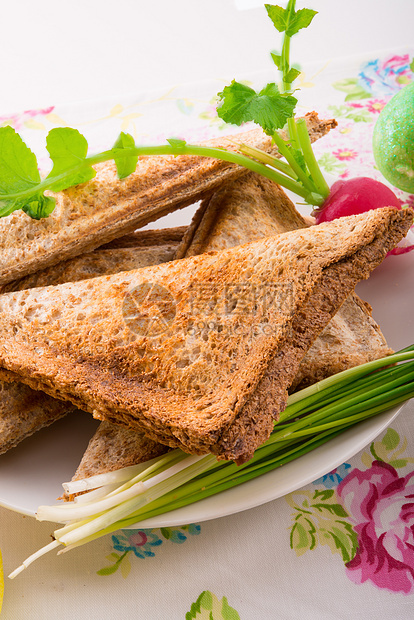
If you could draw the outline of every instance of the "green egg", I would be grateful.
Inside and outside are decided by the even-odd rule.
[[[414,193],[414,83],[411,83],[400,90],[382,110],[374,128],[373,141],[373,152],[376,163],[380,171],[387,180],[397,188],[410,193]]]

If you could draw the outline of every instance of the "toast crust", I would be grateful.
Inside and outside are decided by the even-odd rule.
[[[124,236],[115,239],[110,242],[99,247],[98,249],[104,250],[102,249],[133,248],[139,248],[161,246],[169,245],[174,247],[180,243],[187,229],[187,226],[178,226],[180,227],[157,229],[139,230]]]
[[[385,208],[312,228],[295,231],[219,253],[212,253],[141,270],[76,283],[3,295],[0,299],[2,314],[0,348],[1,378],[18,379],[55,397],[66,398],[82,409],[90,411],[95,417],[135,427],[161,443],[193,453],[213,452],[220,457],[244,461],[268,435],[272,420],[283,405],[287,389],[306,350],[323,326],[320,317],[330,318],[359,279],[364,278],[405,235],[412,222],[412,211]],[[253,337],[250,332],[239,338],[215,331],[195,341],[184,336],[194,324],[189,307],[189,284],[213,282],[218,295],[230,284],[239,281],[263,284],[276,279],[281,283],[293,283],[294,301],[289,311],[274,307],[267,309],[270,323],[275,329],[271,336]],[[122,324],[121,305],[128,288],[149,280],[158,282],[173,293],[178,305],[171,332],[155,338],[137,337]],[[333,297],[324,283],[337,262],[341,269],[342,283],[337,274],[331,278]],[[231,312],[227,325],[233,329],[245,324],[245,318]],[[266,397],[278,400],[270,415],[259,405]],[[255,428],[248,421],[262,412],[261,426]],[[317,326],[306,320],[317,307]],[[284,369],[273,368],[280,355],[284,358]],[[271,385],[261,386],[270,366]],[[259,310],[252,318],[257,327],[263,318]]]
[[[378,251],[382,252],[383,240],[380,236],[363,248],[357,251],[354,255],[324,269],[313,293],[309,295],[300,313],[296,315],[280,349],[270,363],[266,374],[259,383],[254,393],[231,428],[222,434],[217,452],[220,458],[234,459],[237,464],[242,464],[253,456],[255,448],[268,438],[273,427],[273,422],[278,419],[279,413],[285,408],[289,389],[298,371],[302,359],[315,339],[315,332],[319,335],[359,281],[368,277],[373,264],[378,264]],[[265,411],[268,415],[261,415]]]

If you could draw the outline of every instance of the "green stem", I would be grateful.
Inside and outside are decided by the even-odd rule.
[[[362,399],[358,396],[348,399],[344,402],[341,402],[321,408],[290,424],[288,428],[272,433],[271,437],[273,441],[282,441],[293,436],[297,431],[307,427],[313,427],[313,425],[321,420],[328,421],[339,420],[343,417],[356,414],[363,410],[377,406],[398,398],[409,399],[413,394],[414,388],[412,384],[394,387],[390,385],[386,389],[386,396],[384,396],[384,388],[378,394],[378,389],[367,393],[366,398]]]
[[[276,157],[260,149],[245,144],[241,144],[239,148],[239,152],[251,158],[257,159],[259,161],[264,164],[272,167],[295,180],[297,180],[297,176],[292,169],[288,163],[282,161]]]
[[[346,385],[357,379],[384,367],[393,365],[398,362],[414,359],[414,345],[402,351],[344,371],[340,372],[317,383],[292,394],[288,398],[288,404],[286,408],[280,415],[279,422],[285,421],[295,416],[299,412],[309,407],[320,399],[322,390],[325,396],[326,395],[342,388]]]
[[[288,119],[287,123],[290,143],[293,148],[297,150],[300,150],[300,146],[297,131],[296,122],[294,117]]]
[[[121,149],[117,152],[113,149],[86,158],[83,162],[59,175],[48,177],[31,188],[10,194],[0,195],[0,199],[14,199],[29,198],[36,194],[49,189],[54,184],[74,175],[86,166],[95,165],[116,158],[133,156],[182,155],[189,155],[213,158],[229,162],[246,168],[268,178],[280,185],[306,199],[309,193],[300,184],[272,169],[239,153],[228,151],[224,149],[186,144],[182,146],[176,146],[168,145],[133,147]]]
[[[313,151],[306,123],[303,119],[298,119],[296,122],[297,133],[302,152],[306,163],[316,188],[316,192],[320,194],[324,198],[328,197],[330,190],[328,184],[324,178],[316,159],[315,155]]]
[[[315,192],[316,189],[312,181],[308,176],[303,170],[290,151],[289,148],[281,136],[276,132],[275,132],[272,137],[281,155],[285,158],[292,169],[297,176],[300,181],[307,190],[311,193]]]
[[[365,396],[368,390],[373,391],[375,388],[379,394],[384,390],[384,385],[399,385],[410,380],[414,375],[414,362],[405,362],[407,363],[387,369],[383,369],[379,375],[375,373],[371,376],[364,377],[357,380],[348,387],[336,391],[317,401],[317,408],[327,406],[327,405],[344,401],[353,396]]]
[[[289,68],[290,44],[290,38],[285,34],[283,43],[282,52],[282,57],[281,62],[282,60],[283,74],[283,91],[285,92],[290,91],[291,87],[291,83],[287,79],[287,75]]]
[[[291,90],[291,83],[287,77],[290,67],[290,41],[291,37],[285,33],[283,39],[281,57],[283,80],[283,91],[286,92]],[[287,23],[289,23],[293,14],[295,10],[295,0],[289,0],[286,11],[288,15],[287,19]]]

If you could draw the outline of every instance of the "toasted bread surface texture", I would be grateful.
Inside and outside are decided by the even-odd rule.
[[[316,334],[320,332],[358,280],[368,276],[371,271],[406,233],[412,221],[411,210],[382,209],[318,226],[295,231],[221,252],[207,254],[140,270],[78,282],[2,295],[0,301],[3,320],[0,329],[0,363],[3,377],[22,381],[53,396],[67,399],[101,419],[118,422],[140,429],[155,440],[195,453],[213,452],[224,458],[247,459],[270,432],[271,419],[277,415],[300,361]],[[262,405],[273,393],[281,396],[271,411],[265,413],[259,427],[251,422],[260,415]]]
[[[289,231],[307,227],[307,223],[279,185],[251,171],[235,182],[226,184],[202,202],[199,209],[195,214],[192,222],[184,234],[182,240],[177,249],[176,258],[192,256],[205,252],[222,250],[270,236],[274,236]]]
[[[172,259],[185,228],[137,232],[126,239],[118,239],[116,247],[98,249],[79,257],[62,262],[55,266],[27,276],[18,281],[5,285],[4,289],[14,291],[80,280],[161,263]],[[41,391],[33,390],[29,386],[16,382],[7,383],[0,380],[0,454],[4,453],[40,429],[51,424],[76,408],[72,403],[54,399]],[[142,458],[150,442],[142,439],[142,435],[130,432],[128,443],[129,454],[127,464],[132,460]],[[120,435],[117,455],[119,467],[127,466],[119,456],[127,453],[122,447],[125,440],[125,429],[119,428]],[[107,453],[108,467],[114,461],[109,449],[114,447],[116,429],[112,429],[112,441]],[[90,445],[96,450],[97,443],[102,441],[103,433],[98,433],[98,438]],[[89,464],[92,460],[87,454],[85,458]],[[102,464],[102,454],[96,462]],[[137,435],[134,442],[133,435]]]
[[[39,221],[30,219],[22,210],[0,219],[0,285],[81,254],[129,233],[175,210],[180,209],[208,195],[225,180],[237,177],[245,173],[245,168],[209,157],[175,156],[140,157],[136,171],[122,181],[117,178],[115,163],[109,162],[96,165],[97,174],[94,179],[86,183],[70,188],[56,195],[56,208],[48,218]],[[260,130],[255,129],[235,137],[214,139],[205,144],[236,150],[235,139],[268,150],[272,150],[271,139]],[[335,125],[335,121],[320,121],[313,112],[307,118],[311,138],[315,139]]]
[[[0,380],[0,454],[4,453],[18,445],[22,441],[39,430],[53,423],[75,409],[73,403],[60,401],[39,391],[33,390],[29,386],[16,382],[7,383]]]
[[[226,185],[201,204],[177,249],[176,257],[195,255],[199,253],[226,248],[296,229],[307,227],[308,223],[298,212],[283,190],[275,184],[253,173],[249,173],[236,181]],[[380,328],[371,316],[371,307],[363,302],[353,292],[313,344],[302,361],[290,390],[305,387],[328,376],[346,369],[392,353]]]

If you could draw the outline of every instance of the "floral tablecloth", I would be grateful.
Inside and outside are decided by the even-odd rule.
[[[303,618],[308,619],[398,618],[402,620],[414,617],[414,401],[410,402],[387,430],[342,466],[289,495],[244,512],[211,521],[163,529],[123,530],[57,557],[50,553],[14,580],[0,580],[0,604],[4,620],[98,619],[109,618],[242,620]],[[138,143],[161,142],[174,135],[198,141],[230,130],[215,115],[214,93],[233,77],[259,85],[270,79],[268,75],[225,76],[214,84],[202,83],[120,101],[93,102],[76,106],[31,110],[0,118],[0,123],[15,126],[47,168],[44,144],[45,132],[58,125],[76,126],[88,139],[92,150],[103,150],[114,141],[120,130],[131,132]],[[337,119],[339,128],[315,145],[318,160],[325,172],[343,178],[360,173],[381,178],[374,165],[371,150],[372,129],[379,112],[394,93],[414,79],[412,50],[399,50],[305,68],[300,77],[299,112],[313,109]],[[0,546],[5,577],[28,555],[46,543],[54,526],[0,507]],[[411,307],[394,308],[397,322],[403,314],[405,324],[391,344],[395,349],[414,342],[414,326]],[[394,270],[404,269],[407,274],[414,265],[413,256],[392,257]],[[403,204],[414,205],[414,196],[398,193]],[[168,225],[174,225],[176,215],[169,216]]]

